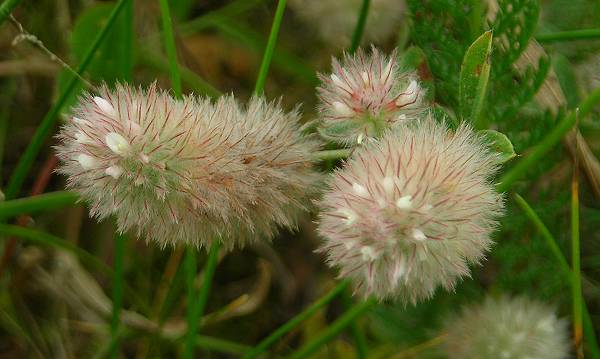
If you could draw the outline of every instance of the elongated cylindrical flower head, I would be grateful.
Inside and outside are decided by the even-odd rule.
[[[335,173],[330,181],[331,188],[320,202],[321,211],[318,231],[325,241],[319,251],[326,253],[329,265],[340,267],[340,277],[351,278],[357,291],[365,295],[374,295],[381,299],[396,298],[406,303],[430,297],[439,285],[451,290],[458,278],[469,274],[468,264],[479,262],[492,243],[490,237],[503,206],[502,196],[496,192],[490,180],[496,169],[496,159],[468,126],[461,126],[453,133],[448,132],[445,126],[428,119],[404,125],[380,140],[358,149],[346,165]]]
[[[311,168],[310,155],[318,146],[316,142],[301,135],[296,112],[286,113],[277,105],[255,97],[244,109],[230,96],[223,97],[213,104],[210,100],[192,97],[176,100],[153,86],[147,91],[117,85],[117,90],[101,89],[99,96],[85,95],[74,110],[74,115],[59,133],[60,144],[57,148],[62,164],[59,171],[68,176],[68,186],[78,192],[91,206],[91,213],[101,219],[115,214],[120,231],[134,229],[140,237],[155,240],[162,245],[181,243],[203,246],[218,238],[222,238],[225,249],[263,237],[271,238],[278,226],[293,227],[298,211],[304,209],[315,189],[318,176]]]
[[[558,318],[551,307],[543,303],[523,297],[512,298],[505,296],[498,299],[488,297],[483,303],[465,307],[457,317],[451,318],[446,323],[447,336],[444,348],[449,359],[468,359],[491,358],[522,359],[530,358],[559,359],[569,358],[569,346],[567,322]]]
[[[358,15],[363,4],[363,0],[290,0],[289,5],[304,23],[310,26],[328,45],[339,48],[348,48],[358,20]],[[384,41],[392,36],[396,35],[401,26],[402,17],[405,11],[405,2],[401,0],[371,0],[369,6],[366,22],[362,39],[364,43],[372,43]]]
[[[319,74],[322,85],[318,89],[320,104],[318,109],[322,124],[321,132],[326,138],[347,144],[355,144],[372,137],[379,137],[387,130],[399,124],[416,118],[423,110],[422,104],[424,93],[413,74],[400,71],[397,62],[395,52],[389,57],[380,53],[377,49],[373,48],[371,54],[367,55],[361,49],[354,55],[346,54],[341,64],[334,58],[333,63],[333,72],[329,75]]]

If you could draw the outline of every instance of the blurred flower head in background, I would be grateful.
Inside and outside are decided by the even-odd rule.
[[[225,96],[213,103],[208,99],[188,96],[179,101],[152,85],[147,91],[119,84],[114,91],[103,86],[99,96],[85,95],[73,112],[73,116],[60,132],[57,150],[62,163],[59,171],[68,177],[68,186],[79,193],[90,205],[91,214],[101,219],[115,214],[120,231],[134,229],[140,237],[158,242],[161,246],[184,243],[202,247],[220,239],[227,250],[261,238],[270,238],[275,234],[277,226],[294,227],[298,212],[306,208],[315,193],[320,176],[312,169],[310,156],[318,147],[318,143],[302,135],[298,123],[298,112],[285,113],[277,103],[267,103],[263,98],[252,98],[246,107],[241,107],[232,96]]]
[[[448,320],[446,324],[447,338],[443,349],[450,359],[508,358],[513,359],[537,358],[552,359],[565,359],[569,357],[569,343],[568,326],[566,321],[558,318],[551,307],[546,304],[523,297],[511,298],[507,296],[503,296],[497,299],[489,297],[482,303],[464,307],[459,315]]]
[[[375,141],[357,150],[345,167],[335,172],[330,181],[331,188],[320,202],[321,212],[318,230],[324,241],[319,251],[326,253],[329,265],[340,268],[340,277],[352,278],[356,291],[366,296],[373,295],[380,299],[398,299],[405,303],[430,298],[439,285],[451,290],[458,278],[469,275],[468,265],[481,261],[492,243],[490,236],[503,209],[503,198],[489,181],[497,169],[497,158],[485,146],[480,138],[467,125],[462,125],[454,132],[449,132],[444,125],[428,118],[399,126],[379,141]]]
[[[351,38],[356,25],[363,0],[290,0],[289,5],[298,16],[302,20],[310,27],[314,28],[323,41],[332,46],[339,48],[347,48],[350,44]],[[371,0],[364,33],[362,39],[363,43],[380,43],[395,35],[399,28],[406,6],[404,0]]]
[[[318,74],[322,85],[317,89],[320,102],[318,110],[321,118],[321,133],[325,138],[346,144],[356,144],[375,137],[380,137],[387,129],[401,123],[415,119],[423,112],[423,105],[424,91],[417,82],[416,76],[411,73],[401,71],[398,67],[395,50],[389,57],[380,53],[374,46],[370,54],[366,54],[363,50],[359,49],[356,54],[345,54],[341,64],[334,58],[332,62],[332,71],[330,75]]]

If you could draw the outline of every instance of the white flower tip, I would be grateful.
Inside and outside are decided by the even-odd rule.
[[[368,192],[366,188],[363,186],[357,183],[353,183],[352,187],[354,192],[359,196],[363,197],[367,197],[368,196]]]
[[[89,144],[94,142],[85,134],[81,132],[77,132],[75,135],[76,141],[77,142],[81,144]]]
[[[334,109],[337,115],[344,116],[351,116],[355,113],[354,112],[349,106],[344,103],[339,101],[335,101],[333,104]]]
[[[93,158],[93,157],[86,154],[80,153],[76,158],[77,162],[86,170],[93,168],[97,163],[96,159]]]
[[[114,178],[114,179],[118,179],[122,173],[123,171],[124,170],[120,167],[116,165],[114,165],[107,168],[106,167],[105,173],[110,176]]]
[[[97,96],[96,95],[93,99],[93,100],[98,107],[99,107],[101,111],[110,116],[115,116],[116,112],[114,108],[108,101],[101,97]]]
[[[110,148],[111,151],[117,154],[122,155],[128,151],[130,147],[129,143],[124,137],[119,134],[114,132],[111,132],[106,135],[105,140],[106,145]]]
[[[427,238],[423,231],[417,228],[414,228],[412,232],[412,236],[415,240],[419,241],[423,241],[427,239]]]
[[[371,262],[378,258],[376,254],[372,247],[366,245],[362,247],[361,248],[361,252],[363,260],[367,262]]]
[[[346,225],[350,226],[351,225],[356,222],[357,218],[358,220],[358,215],[352,210],[348,208],[339,208],[338,211],[340,213],[346,217],[345,221]]]
[[[149,156],[143,153],[141,153],[140,156],[141,161],[146,164],[147,164],[151,161],[150,160]]]
[[[368,73],[365,71],[364,70],[361,74],[362,79],[364,83],[366,86],[370,85],[370,81]]]
[[[362,134],[359,134],[357,138],[357,142],[358,144],[362,144],[364,137],[365,136],[361,133]]]
[[[389,194],[393,193],[394,187],[394,181],[392,177],[387,176],[382,180],[382,184],[384,191],[388,194]]]
[[[396,206],[400,209],[410,209],[412,206],[412,197],[411,195],[407,195],[400,198],[396,201]]]
[[[89,121],[85,120],[82,119],[77,117],[73,117],[72,120],[75,124],[82,125],[89,125]]]

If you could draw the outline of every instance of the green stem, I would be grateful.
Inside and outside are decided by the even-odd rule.
[[[520,195],[515,194],[516,203],[521,207],[525,214],[546,240],[559,265],[563,273],[573,287],[574,276],[566,259],[559,247],[555,239],[548,229],[528,203]],[[584,336],[586,340],[588,349],[592,359],[600,359],[600,350],[594,328],[587,305],[583,300],[582,306],[583,308],[583,318]]]
[[[574,169],[571,187],[572,191],[571,208],[571,240],[572,248],[571,252],[572,258],[572,273],[573,277],[572,284],[573,322],[575,348],[577,353],[577,358],[583,358],[582,339],[583,334],[582,321],[582,301],[581,275],[580,254],[580,240],[579,217],[579,194],[578,171],[578,161],[575,159]]]
[[[76,71],[77,75],[71,76],[63,91],[54,105],[46,115],[37,129],[24,153],[21,157],[10,179],[5,192],[7,200],[17,198],[27,174],[34,162],[45,141],[54,125],[63,106],[75,88],[82,74],[88,66],[100,44],[105,38],[109,30],[115,22],[115,20],[126,3],[133,0],[119,0],[107,20],[105,25],[95,38],[82,60]]]
[[[506,192],[517,180],[523,176],[532,165],[539,162],[562,138],[576,123],[577,116],[576,111],[572,111],[558,123],[551,132],[544,137],[544,139],[531,149],[530,153],[524,157],[510,170],[501,177],[500,182],[497,186],[498,192]],[[591,93],[587,98],[583,100],[579,106],[579,118],[585,117],[600,100],[600,87]]]
[[[251,347],[231,341],[213,337],[198,335],[196,338],[196,346],[202,348],[217,351],[219,352],[240,355],[240,356],[252,349]]]
[[[264,54],[255,86],[254,93],[256,95],[262,95],[264,91],[264,88],[268,72],[277,40],[279,31],[286,5],[286,0],[279,0],[276,10],[273,22]]]
[[[75,192],[65,191],[59,191],[55,192],[51,192],[38,195],[0,202],[0,218],[14,217],[25,214],[29,214],[42,211],[55,209],[76,204],[79,197]]]
[[[134,59],[134,7],[133,1],[128,1],[124,9],[124,38],[126,43],[124,47],[125,48],[124,65],[123,63],[124,70],[125,80],[129,82],[133,81]]]
[[[588,39],[596,39],[600,38],[600,29],[596,28],[597,29],[583,29],[543,34],[540,34],[535,37],[538,42],[543,43],[549,43],[553,42],[566,41]]]
[[[0,6],[0,25],[6,20],[14,9],[21,1],[22,0],[5,0]]]
[[[325,150],[319,151],[313,154],[313,160],[315,161],[334,160],[343,159],[349,157],[352,151],[351,149],[337,149],[335,150]]]
[[[367,359],[368,349],[366,340],[357,323],[354,321],[350,326],[350,330],[355,343],[357,358],[360,359]],[[345,309],[348,310],[352,308],[354,302],[353,301],[351,295],[348,290],[347,290],[342,293],[342,299]]]
[[[116,233],[114,240],[114,265],[113,282],[112,297],[113,307],[111,325],[111,337],[113,344],[111,347],[111,358],[118,358],[119,348],[119,343],[120,315],[122,305],[123,279],[123,261],[125,249],[125,236]]]
[[[172,26],[172,23],[169,6],[167,0],[159,0],[160,4],[162,18],[164,41],[169,65],[172,89],[176,98],[182,97],[181,76],[177,60],[176,48],[175,43]]]
[[[366,22],[370,5],[370,0],[363,0],[362,4],[356,25],[352,36],[352,40],[349,52],[353,53],[357,50],[360,45],[361,40],[363,35],[366,24]]]
[[[377,302],[373,297],[361,303],[356,305],[346,312],[331,325],[328,327],[314,339],[310,342],[306,344],[296,352],[289,356],[288,359],[300,359],[308,357],[313,354],[323,345],[330,341],[348,326],[352,324],[354,320],[363,314],[373,306]]]
[[[314,302],[302,312],[288,321],[273,332],[250,351],[243,356],[243,359],[251,359],[256,357],[264,352],[282,337],[288,333],[301,323],[313,315],[319,310],[325,306],[348,287],[349,283],[348,279],[336,284],[338,285],[325,295]]]
[[[190,247],[186,252],[186,265],[188,276],[188,328],[184,352],[182,357],[185,359],[190,359],[194,357],[194,348],[196,345],[196,337],[198,322],[202,317],[207,300],[216,266],[221,242],[215,240],[211,247],[204,269],[204,275],[201,288],[196,299],[194,287],[194,281],[196,269],[195,260],[195,255]]]

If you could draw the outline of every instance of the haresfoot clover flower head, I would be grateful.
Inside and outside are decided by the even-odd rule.
[[[504,296],[496,299],[489,296],[483,303],[464,307],[460,314],[447,320],[446,327],[447,337],[443,348],[449,359],[471,359],[488,358],[511,359],[565,359],[569,357],[569,340],[567,322],[558,318],[551,307],[543,303],[523,297],[513,297]]]
[[[339,268],[341,277],[352,279],[356,291],[366,296],[373,295],[380,299],[398,299],[405,303],[431,297],[438,285],[451,290],[459,278],[470,274],[468,264],[479,262],[492,243],[490,236],[497,224],[496,220],[503,210],[503,197],[496,192],[490,180],[497,170],[497,159],[468,126],[462,125],[453,133],[429,117],[422,121],[403,124],[382,138],[358,149],[343,168],[335,172],[330,181],[330,189],[319,202],[321,209],[318,230],[324,241],[319,250],[326,253],[328,264]]]
[[[297,112],[285,113],[277,103],[268,103],[262,98],[252,98],[246,107],[241,107],[232,96],[226,96],[213,103],[209,100],[190,96],[177,100],[153,85],[146,91],[119,84],[114,91],[103,86],[98,96],[85,95],[73,111],[74,115],[60,131],[57,151],[62,163],[58,171],[68,176],[68,186],[79,193],[91,206],[91,214],[101,219],[115,214],[120,231],[135,230],[139,236],[157,241],[161,245],[184,243],[199,246],[209,245],[213,240],[221,239],[225,248],[230,249],[261,237],[272,237],[278,226],[294,227],[297,213],[305,209],[315,191],[318,176],[311,166],[310,155],[319,146],[314,140],[300,135]]]
[[[401,71],[396,59],[395,51],[388,57],[373,47],[371,54],[366,54],[360,48],[354,55],[345,54],[341,64],[334,58],[331,75],[318,74],[322,85],[317,89],[320,102],[318,109],[321,121],[321,133],[325,138],[346,144],[354,144],[361,143],[367,139],[380,137],[384,132],[395,125],[415,119],[423,110],[424,91],[420,86],[413,74]]]

